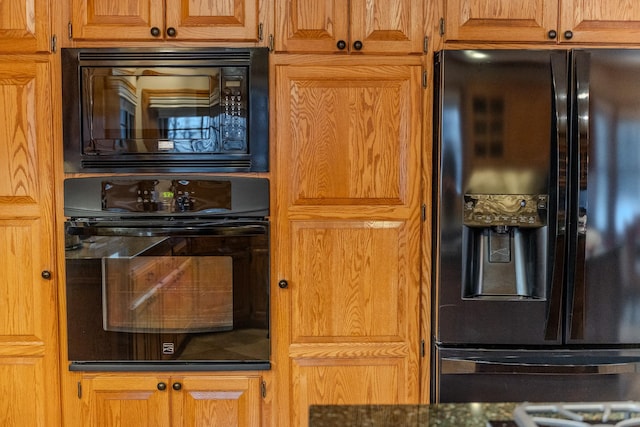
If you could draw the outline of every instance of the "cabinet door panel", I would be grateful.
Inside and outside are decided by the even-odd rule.
[[[563,41],[579,42],[637,43],[640,38],[640,3],[634,1],[620,0],[603,1],[599,0],[563,0],[562,9],[560,32],[572,31],[572,39]]]
[[[401,341],[406,337],[410,313],[405,310],[414,303],[405,299],[414,291],[411,277],[402,273],[414,269],[405,255],[410,249],[411,237],[409,227],[402,221],[377,221],[373,219],[365,221],[295,221],[291,224],[293,267],[291,278],[294,285],[290,290],[292,301],[292,315],[297,321],[291,325],[291,343],[320,342],[330,343],[359,341],[364,339],[388,342]]]
[[[287,168],[286,195],[289,205],[317,206],[322,205],[361,206],[408,205],[418,166],[419,135],[413,127],[420,122],[418,97],[409,94],[420,93],[420,67],[385,66],[319,67],[310,68],[289,67],[278,71],[277,77],[289,95],[277,109],[284,125],[279,126],[280,138],[287,141],[288,148],[280,151],[282,165]]]
[[[228,39],[238,41],[244,40],[249,41],[258,41],[258,0],[218,0],[214,2],[196,2],[189,0],[166,0],[166,10],[167,28],[172,27],[176,29],[176,39],[188,39]]]
[[[51,17],[49,0],[5,0],[0,3],[0,52],[46,52],[50,50],[51,36]]]
[[[111,1],[89,0],[72,0],[72,9],[73,38],[81,40],[104,39],[149,40],[157,38],[151,34],[151,28],[156,27],[164,31],[164,9],[163,0],[115,0]]]
[[[224,377],[188,377],[182,378],[176,377],[172,378],[173,383],[179,382],[183,387],[178,391],[172,391],[172,415],[174,427],[197,427],[214,426],[237,427],[251,427],[260,425],[261,404],[260,391],[260,377],[240,377],[226,376]]]
[[[338,52],[337,43],[341,40],[348,44],[348,32],[349,2],[342,0],[275,0],[275,11],[277,22],[276,50],[280,51],[313,52]],[[346,47],[343,52],[347,52]]]
[[[558,5],[556,0],[451,0],[446,2],[446,21],[445,36],[446,40],[499,41],[546,41],[555,42],[555,39],[549,39],[548,34],[549,30],[557,30]]]
[[[276,174],[277,201],[275,210],[278,232],[275,236],[277,280],[286,279],[289,287],[276,290],[274,333],[278,381],[283,390],[277,393],[278,426],[305,426],[308,405],[316,403],[334,404],[345,403],[409,403],[418,401],[419,341],[420,240],[419,178],[421,121],[421,67],[413,65],[396,65],[392,58],[372,66],[342,58],[341,65],[276,66],[276,110],[276,132],[279,145]]]
[[[56,276],[53,249],[54,222],[53,208],[52,143],[51,98],[51,69],[48,56],[33,58],[2,55],[0,61],[0,176],[0,283],[0,378],[2,378],[0,406],[0,425],[29,425],[40,426],[59,425],[58,362]],[[41,274],[45,270],[51,273],[51,280],[44,279]]]
[[[277,0],[275,10],[278,30],[275,50],[295,52],[320,52],[343,53],[354,52],[395,54],[422,51],[423,35],[422,14],[422,2],[418,0],[353,0],[349,2],[338,0]],[[359,49],[353,48],[354,42],[361,42],[363,46]],[[343,47],[338,47],[339,42],[344,43]]]
[[[407,401],[406,393],[414,387],[407,383],[404,374],[403,362],[401,358],[365,358],[356,360],[350,359],[295,359],[292,363],[293,376],[296,380],[292,386],[292,393],[294,405],[292,409],[291,420],[291,426],[304,427],[308,426],[308,405],[329,405],[339,403],[343,405],[374,404],[399,404]]]
[[[419,53],[423,51],[423,2],[415,0],[351,0],[351,34],[350,38],[351,46],[357,41],[361,41],[363,46],[361,50],[364,53],[387,53],[391,54],[412,52]]]
[[[158,378],[150,376],[141,376],[129,375],[120,377],[101,376],[82,380],[82,397],[86,402],[83,408],[83,425],[94,427],[171,427],[169,406],[170,384],[167,378]],[[161,381],[167,385],[166,390],[158,390],[158,385]]]

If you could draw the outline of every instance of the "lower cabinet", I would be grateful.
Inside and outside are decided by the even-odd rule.
[[[87,427],[195,427],[199,426],[252,427],[261,425],[261,376],[229,375],[219,376],[144,374],[113,374],[101,373],[94,375],[86,374],[78,384],[78,397],[81,402],[81,425]]]

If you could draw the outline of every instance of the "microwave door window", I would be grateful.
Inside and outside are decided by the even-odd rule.
[[[83,72],[84,92],[83,110],[84,154],[93,155],[130,155],[190,153],[248,153],[247,135],[246,71],[235,69],[228,70],[228,75],[222,75],[223,68],[201,68],[176,70],[157,68],[84,68]]]

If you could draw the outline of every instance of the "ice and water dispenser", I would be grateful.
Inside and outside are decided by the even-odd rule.
[[[462,298],[488,298],[507,299],[546,298],[547,250],[548,229],[547,224],[548,194],[509,194],[465,193],[463,197],[463,251],[462,256],[463,272]]]

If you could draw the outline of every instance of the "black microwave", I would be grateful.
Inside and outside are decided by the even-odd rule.
[[[65,172],[268,172],[269,133],[268,48],[122,48],[118,49],[84,48],[66,48],[61,51],[62,72],[64,158]]]

